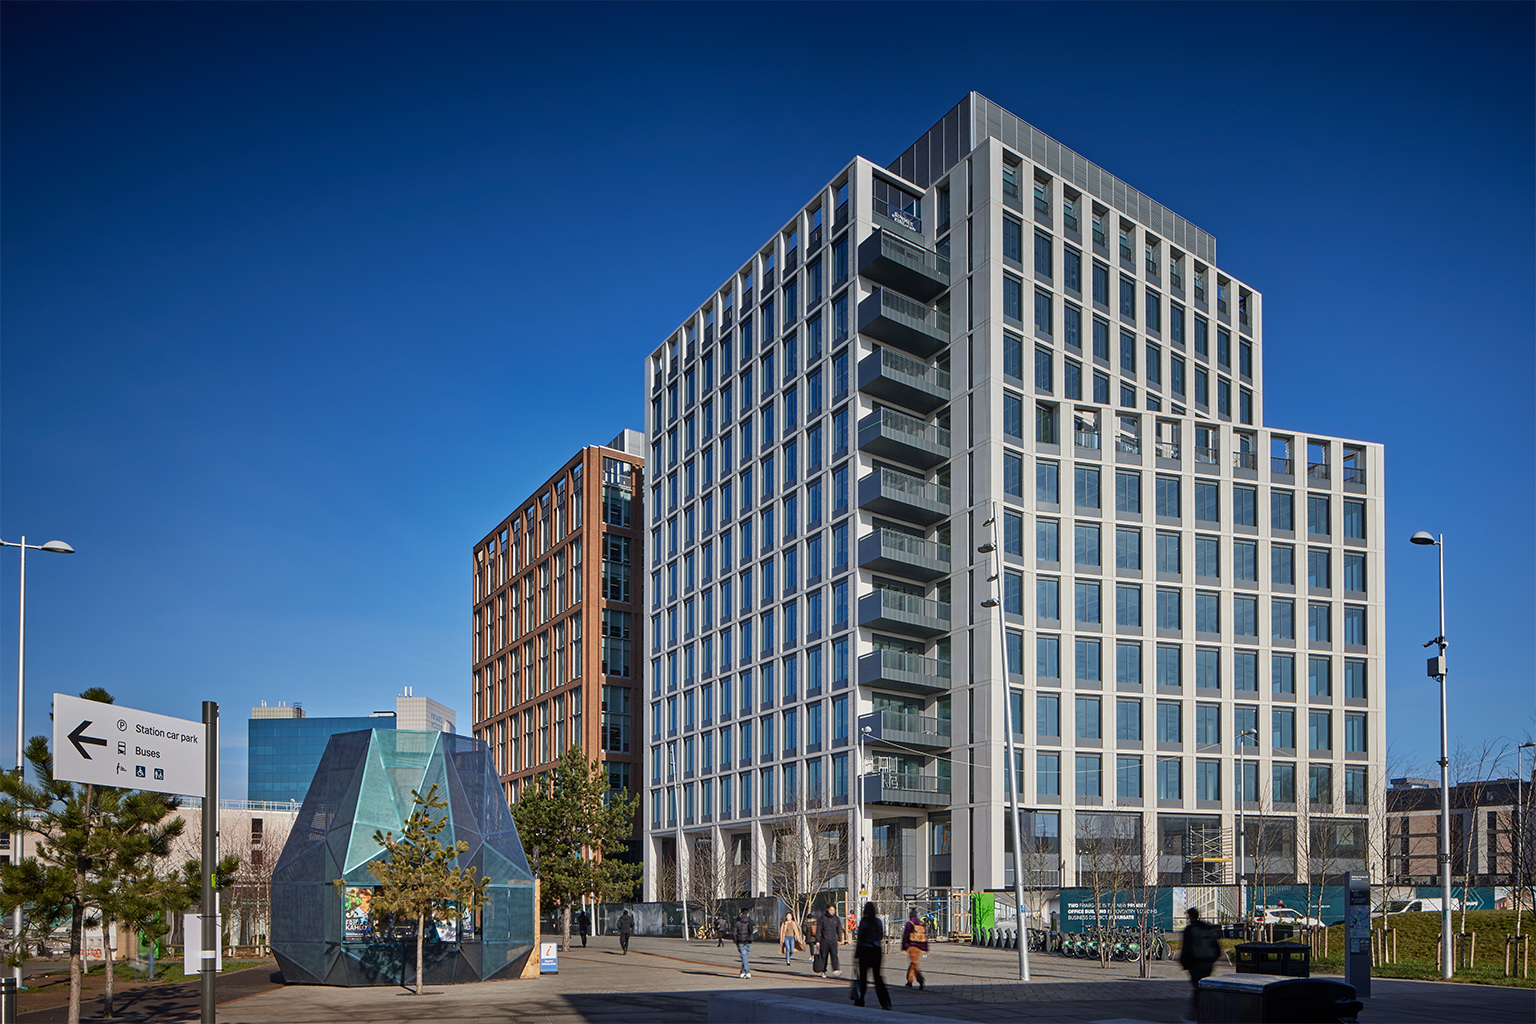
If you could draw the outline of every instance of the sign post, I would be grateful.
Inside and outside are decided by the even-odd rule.
[[[1357,998],[1369,998],[1371,973],[1371,917],[1370,882],[1368,872],[1347,872],[1347,893],[1345,927],[1346,951],[1346,982],[1355,988]]]
[[[202,805],[201,988],[201,1024],[216,1024],[215,1000],[219,950],[219,915],[215,900],[216,885],[214,875],[218,861],[218,807],[217,803],[219,706],[216,702],[204,701],[202,705],[203,719],[207,736],[205,748],[205,792]]]

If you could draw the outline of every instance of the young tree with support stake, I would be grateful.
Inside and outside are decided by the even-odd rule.
[[[424,796],[413,789],[412,794],[416,807],[398,838],[391,832],[376,830],[374,840],[388,852],[388,858],[371,862],[368,869],[380,883],[380,889],[373,895],[371,906],[381,911],[400,915],[416,922],[416,996],[423,994],[424,938],[427,920],[435,918],[434,911],[458,913],[458,908],[473,909],[483,900],[487,879],[476,879],[477,868],[454,864],[459,855],[468,850],[469,843],[461,840],[445,847],[436,837],[447,827],[448,815],[434,819],[432,812],[448,807],[448,802],[439,797],[435,782]],[[343,890],[345,882],[339,879],[336,887]]]
[[[571,908],[588,896],[600,902],[622,898],[632,892],[639,873],[638,865],[617,860],[613,855],[630,835],[639,799],[622,793],[610,797],[607,776],[599,762],[589,760],[573,745],[562,756],[551,775],[528,783],[511,811],[524,847],[528,851],[535,876],[540,879],[542,901],[545,908],[562,908],[562,949],[569,948]]]
[[[0,867],[0,910],[8,914],[19,906],[28,908],[32,936],[41,937],[56,919],[70,920],[70,983],[69,1022],[76,1024],[80,1018],[84,927],[101,919],[109,923],[152,904],[170,913],[186,907],[184,890],[174,881],[155,875],[154,864],[170,852],[171,844],[185,826],[181,819],[172,816],[177,800],[158,793],[56,781],[53,756],[46,738],[38,735],[27,743],[26,754],[38,782],[33,786],[9,772],[0,775],[0,831],[36,834],[33,857]],[[114,696],[95,686],[79,695],[84,699],[111,705]],[[28,936],[23,934],[10,951],[10,960],[24,959]],[[107,964],[110,995],[112,964]]]

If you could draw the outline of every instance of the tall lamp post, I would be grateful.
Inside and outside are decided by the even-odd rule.
[[[1450,808],[1449,793],[1446,658],[1444,547],[1443,535],[1433,535],[1425,531],[1418,531],[1409,538],[1413,544],[1436,546],[1438,551],[1439,589],[1439,635],[1422,646],[1436,645],[1438,654],[1428,660],[1428,676],[1438,679],[1440,700],[1440,753],[1441,811],[1439,856],[1442,894],[1441,967],[1443,981],[1453,977],[1451,903]]]
[[[1516,936],[1521,935],[1522,909],[1525,892],[1525,862],[1524,843],[1527,825],[1523,789],[1524,772],[1523,767],[1523,749],[1536,748],[1536,742],[1526,742],[1517,745],[1517,797],[1515,815],[1516,836],[1515,841],[1516,871],[1515,908],[1516,918]]]
[[[1244,813],[1244,805],[1248,797],[1245,773],[1246,759],[1242,752],[1246,738],[1253,737],[1256,746],[1258,734],[1257,728],[1240,731],[1236,737],[1238,778],[1236,789],[1238,820],[1238,851],[1236,867],[1240,913],[1244,915],[1245,935],[1247,934],[1247,926],[1251,918],[1247,905],[1244,869],[1246,858],[1246,833]]]
[[[1019,980],[1031,981],[1028,948],[1027,914],[1022,895],[1022,878],[1024,862],[1018,810],[1017,778],[1018,772],[1013,742],[1012,687],[1008,677],[1008,655],[1005,619],[1001,599],[1003,591],[1003,563],[999,537],[1000,525],[998,508],[994,502],[992,514],[981,526],[991,529],[991,540],[978,546],[977,552],[992,555],[993,572],[990,580],[996,584],[996,596],[983,601],[982,606],[996,609],[1001,657],[1001,675],[1004,685],[1004,727],[1006,766],[1005,775],[1009,817],[1014,856],[1014,892],[1018,923],[1016,936],[1019,964]]]
[[[16,772],[18,779],[24,779],[24,705],[26,594],[26,550],[34,550],[65,554],[75,553],[72,546],[62,541],[52,540],[40,545],[28,545],[24,534],[17,543],[0,540],[0,547],[16,547],[20,549],[19,623],[17,687],[16,758]],[[24,844],[24,832],[12,836],[14,846],[13,863],[21,863]],[[23,912],[19,905],[14,911],[13,934],[18,943],[21,939]],[[22,968],[19,964],[13,970],[18,991],[22,984]]]

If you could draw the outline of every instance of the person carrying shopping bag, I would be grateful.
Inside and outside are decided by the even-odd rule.
[[[791,963],[797,946],[804,946],[804,939],[801,930],[792,913],[786,913],[784,920],[780,925],[779,936],[781,947],[785,957],[786,966]]]

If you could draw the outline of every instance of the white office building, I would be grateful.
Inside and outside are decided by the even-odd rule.
[[[827,861],[858,855],[806,883],[896,899],[931,890],[1000,888],[1013,884],[1004,731],[1013,722],[1028,885],[1079,886],[1114,862],[1123,885],[1155,880],[1166,887],[1247,880],[1319,882],[1372,860],[1367,809],[1383,801],[1383,448],[1264,420],[1262,294],[1218,264],[1215,238],[974,92],[887,167],[856,157],[723,281],[645,360],[650,459],[645,648],[650,658],[643,777],[647,900],[697,894],[700,876],[727,894],[773,892],[798,848]]]

